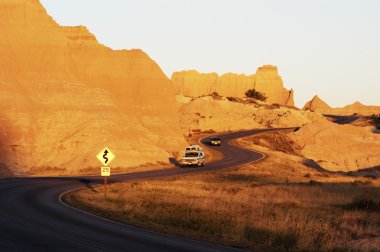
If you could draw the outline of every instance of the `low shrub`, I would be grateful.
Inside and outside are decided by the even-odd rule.
[[[377,129],[380,129],[380,114],[378,115],[373,114],[371,118],[374,125]]]
[[[254,89],[250,89],[246,91],[245,94],[246,97],[251,98],[258,100],[263,101],[267,100],[267,98],[264,93],[259,92]]]
[[[232,102],[239,102],[239,100],[235,97],[226,97],[227,99],[228,100]]]

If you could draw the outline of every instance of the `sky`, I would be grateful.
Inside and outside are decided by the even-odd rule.
[[[380,1],[376,0],[214,0],[40,0],[50,14],[60,25],[86,25],[101,43],[114,49],[125,49],[140,48],[159,64],[166,75],[170,78],[172,72],[193,69],[203,72],[254,74],[259,66],[266,64],[277,65],[286,87],[295,89],[295,104],[301,107],[316,94],[333,107],[343,106],[358,101],[368,105],[380,105]]]

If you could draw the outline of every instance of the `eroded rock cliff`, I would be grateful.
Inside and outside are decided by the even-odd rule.
[[[100,149],[108,145],[117,156],[112,167],[127,167],[157,161],[167,161],[171,154],[185,144],[178,123],[178,116],[175,109],[174,90],[171,82],[162,72],[156,63],[140,50],[127,50],[115,51],[98,43],[95,37],[84,27],[61,27],[49,16],[38,0],[0,0],[0,133],[0,146],[3,151],[0,157],[0,168],[9,169],[15,173],[39,173],[43,170],[59,170],[61,174],[75,174],[89,167],[100,166],[94,157]]]
[[[196,97],[208,95],[214,92],[226,97],[244,97],[246,91],[253,88],[260,92],[264,93],[267,97],[267,103],[276,103],[284,105],[294,106],[293,90],[288,90],[284,88],[282,78],[279,76],[277,67],[269,65],[264,65],[257,70],[256,74],[247,76],[248,75],[230,73],[219,76],[215,73],[203,74],[193,70],[191,71],[174,72],[172,76],[172,81],[175,87],[177,94],[192,97]]]

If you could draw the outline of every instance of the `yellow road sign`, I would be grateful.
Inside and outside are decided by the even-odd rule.
[[[115,157],[115,155],[106,147],[96,156],[98,160],[102,163],[103,166],[106,166],[110,164],[111,162]]]
[[[101,167],[101,176],[105,177],[109,177],[111,174],[111,168],[109,167]]]

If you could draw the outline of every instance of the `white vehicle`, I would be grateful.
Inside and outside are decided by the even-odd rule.
[[[186,148],[185,153],[180,162],[180,165],[183,166],[204,166],[205,159],[205,155],[202,148],[201,147],[197,145],[193,145]]]

